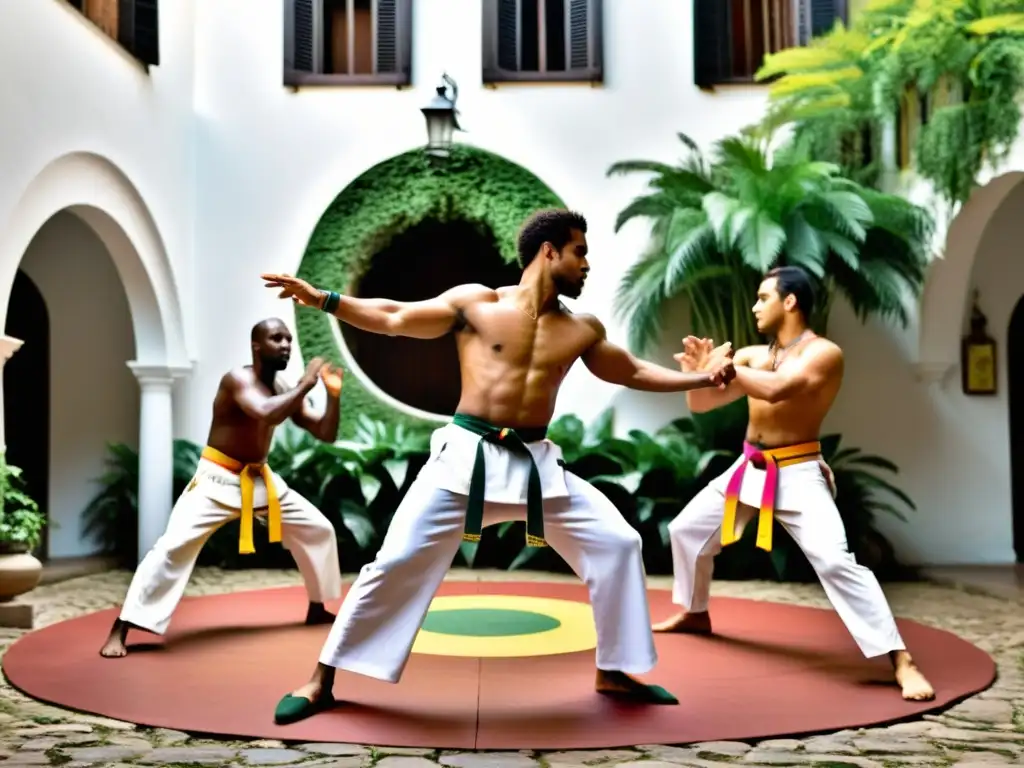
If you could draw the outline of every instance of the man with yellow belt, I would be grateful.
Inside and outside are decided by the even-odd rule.
[[[342,585],[335,530],[324,515],[268,468],[267,459],[276,426],[289,419],[322,441],[334,441],[338,429],[342,375],[319,359],[311,360],[297,386],[289,390],[277,380],[277,373],[288,365],[293,337],[281,319],[267,319],[252,328],[252,365],[233,369],[222,378],[214,402],[211,429],[193,479],[174,505],[166,530],[138,566],[121,610],[100,653],[107,658],[123,657],[127,652],[125,641],[131,627],[163,635],[182,596],[198,556],[209,535],[228,522],[240,517],[240,553],[253,553],[253,519],[266,514],[270,542],[280,542],[291,551],[306,586],[309,602],[306,624],[325,624],[335,620],[323,603],[340,598]],[[328,391],[325,412],[316,416],[305,398],[320,380]]]
[[[844,526],[835,504],[831,471],[820,457],[819,430],[842,384],[843,354],[837,345],[812,333],[806,324],[815,299],[809,275],[797,267],[782,267],[770,271],[760,285],[754,310],[758,331],[774,339],[771,345],[742,348],[734,354],[735,378],[725,387],[687,392],[687,402],[692,413],[705,412],[748,396],[749,422],[742,457],[698,494],[669,526],[674,568],[673,601],[685,610],[654,626],[654,631],[708,634],[712,631],[708,608],[714,557],[722,547],[736,541],[751,518],[757,516],[757,546],[770,552],[773,516],[788,531],[812,564],[832,604],[866,658],[888,655],[905,699],[930,700],[935,693],[908,653],[878,581],[869,569],[859,564],[848,550]],[[698,371],[716,365],[716,359],[733,355],[729,343],[713,349],[713,341],[691,337],[684,341],[685,352],[676,356],[684,370]]]

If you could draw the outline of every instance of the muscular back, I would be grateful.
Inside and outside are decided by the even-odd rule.
[[[600,338],[599,331],[583,316],[577,317],[562,309],[540,314],[536,320],[512,302],[513,288],[483,289],[463,304],[454,330],[460,359],[462,391],[458,409],[497,424],[518,427],[547,425],[552,417],[559,388],[571,365]]]
[[[771,446],[778,446],[818,440],[824,420],[841,388],[843,368],[841,364],[831,368],[821,383],[774,403],[748,396],[749,422],[747,440]],[[826,345],[838,353],[839,349],[832,341],[819,337],[815,337],[799,344],[789,351],[776,369],[780,373],[786,373],[801,365],[802,356],[821,352]],[[756,346],[737,351],[736,362],[758,370],[772,371],[772,354],[767,346]]]

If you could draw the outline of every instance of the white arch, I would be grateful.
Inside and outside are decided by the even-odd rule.
[[[921,303],[918,357],[918,367],[924,378],[938,380],[959,363],[963,318],[970,296],[972,272],[985,230],[1013,190],[1024,180],[1024,172],[1016,171],[1000,175],[975,191],[953,219],[947,232],[944,258],[935,260],[930,269]]]
[[[0,230],[0,317],[5,316],[15,275],[22,258],[34,236],[51,217],[63,210],[71,211],[93,229],[106,247],[122,281],[131,311],[136,345],[136,362],[144,365],[188,366],[182,311],[172,268],[161,235],[143,199],[126,175],[106,158],[92,153],[76,152],[58,158],[43,168],[30,183]]]

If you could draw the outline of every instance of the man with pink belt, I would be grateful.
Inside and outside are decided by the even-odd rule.
[[[723,546],[735,542],[756,513],[758,547],[770,552],[773,517],[788,531],[814,568],[830,601],[866,658],[888,655],[905,700],[931,700],[935,693],[908,653],[879,583],[870,569],[858,564],[848,549],[844,525],[834,502],[831,472],[821,457],[818,434],[843,380],[843,354],[836,344],[811,332],[807,323],[815,296],[809,275],[798,267],[780,267],[769,272],[761,283],[753,310],[759,332],[772,339],[772,344],[742,348],[734,354],[735,379],[726,386],[686,392],[688,407],[693,414],[708,411],[747,396],[750,417],[742,457],[691,500],[669,527],[674,567],[673,601],[684,610],[653,627],[654,631],[711,634],[708,606],[714,558]],[[676,356],[684,371],[700,371],[733,353],[729,342],[715,348],[711,339],[686,338],[683,353]]]

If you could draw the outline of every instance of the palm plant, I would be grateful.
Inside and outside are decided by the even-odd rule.
[[[136,450],[124,443],[109,443],[107,447],[104,473],[94,481],[101,487],[82,512],[83,534],[101,547],[101,552],[114,556],[120,567],[133,568],[137,563],[139,457]],[[200,452],[200,447],[185,439],[176,439],[173,443],[173,481],[171,502],[180,495],[193,476]]]
[[[617,290],[615,312],[628,326],[629,346],[641,354],[660,336],[662,306],[678,297],[688,298],[694,332],[714,339],[731,340],[736,348],[756,341],[757,333],[750,309],[760,276],[778,264],[803,266],[822,283],[824,301],[815,323],[821,331],[835,292],[843,293],[862,320],[873,315],[905,325],[908,320],[907,297],[919,295],[924,281],[932,223],[926,211],[900,197],[880,193],[841,176],[837,164],[809,159],[804,150],[791,144],[771,152],[771,134],[751,132],[717,141],[713,163],[708,163],[690,137],[679,135],[689,153],[678,166],[635,160],[614,163],[607,174],[650,173],[649,191],[632,201],[617,217],[616,231],[634,217],[652,218],[652,236],[647,251],[626,273]]]

